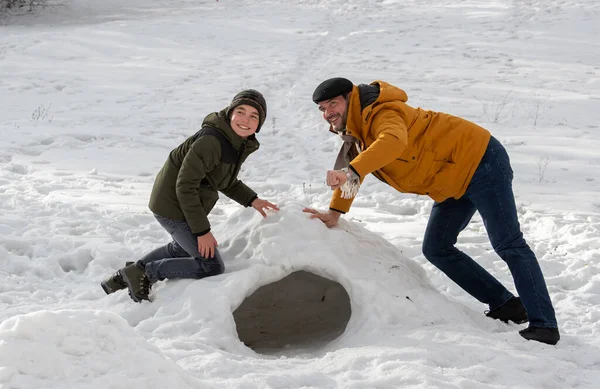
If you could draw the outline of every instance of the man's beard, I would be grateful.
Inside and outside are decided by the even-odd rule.
[[[334,125],[332,124],[333,129],[337,132],[341,132],[345,131],[346,127],[347,117],[347,115],[341,115],[340,118],[339,123],[338,123]]]

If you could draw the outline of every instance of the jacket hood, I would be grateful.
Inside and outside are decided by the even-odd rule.
[[[403,90],[399,88],[382,81],[375,81],[370,84],[379,86],[379,96],[375,102],[376,103],[382,103],[396,101],[400,101],[406,103],[408,99],[407,93]]]
[[[368,85],[362,84],[358,86],[354,86],[350,98],[348,109],[348,119],[356,122],[346,123],[355,129],[359,127],[360,114],[356,115],[350,115],[350,111],[358,112],[363,114],[367,111],[371,111],[375,107],[381,104],[398,101],[406,103],[408,99],[407,93],[404,90],[382,81],[375,81]],[[336,134],[337,133],[330,124],[329,131]],[[352,120],[349,116],[353,116]]]

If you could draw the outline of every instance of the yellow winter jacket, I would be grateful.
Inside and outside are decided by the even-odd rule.
[[[370,85],[379,85],[380,93],[376,100],[361,111],[360,99],[358,87],[354,86],[350,98],[347,119],[347,134],[357,138],[360,144],[361,153],[349,163],[362,179],[368,174],[372,173],[400,192],[428,195],[435,201],[440,202],[452,197],[458,199],[465,193],[471,179],[483,156],[491,136],[489,131],[467,120],[444,113],[430,111],[412,107],[406,104],[408,97],[403,90],[382,81],[375,81]],[[353,199],[342,199],[341,192],[338,188],[334,192],[329,208],[345,213],[350,209]]]

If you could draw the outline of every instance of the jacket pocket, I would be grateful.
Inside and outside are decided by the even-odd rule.
[[[416,167],[411,175],[410,183],[414,185],[421,185],[425,183],[431,179],[442,167],[445,162],[443,161],[435,161],[435,153],[430,151],[424,151],[423,155],[417,160]]]

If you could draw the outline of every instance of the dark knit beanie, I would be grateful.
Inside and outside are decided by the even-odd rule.
[[[231,120],[231,114],[234,108],[241,105],[248,105],[254,107],[258,111],[259,117],[259,124],[256,131],[258,133],[264,122],[266,118],[267,111],[267,107],[265,99],[261,93],[253,89],[248,89],[242,91],[235,95],[226,111],[227,117]]]
[[[350,93],[353,89],[353,85],[351,81],[345,78],[337,77],[323,81],[315,90],[312,97],[313,101],[318,104],[318,103],[323,101],[328,100],[341,95]]]

